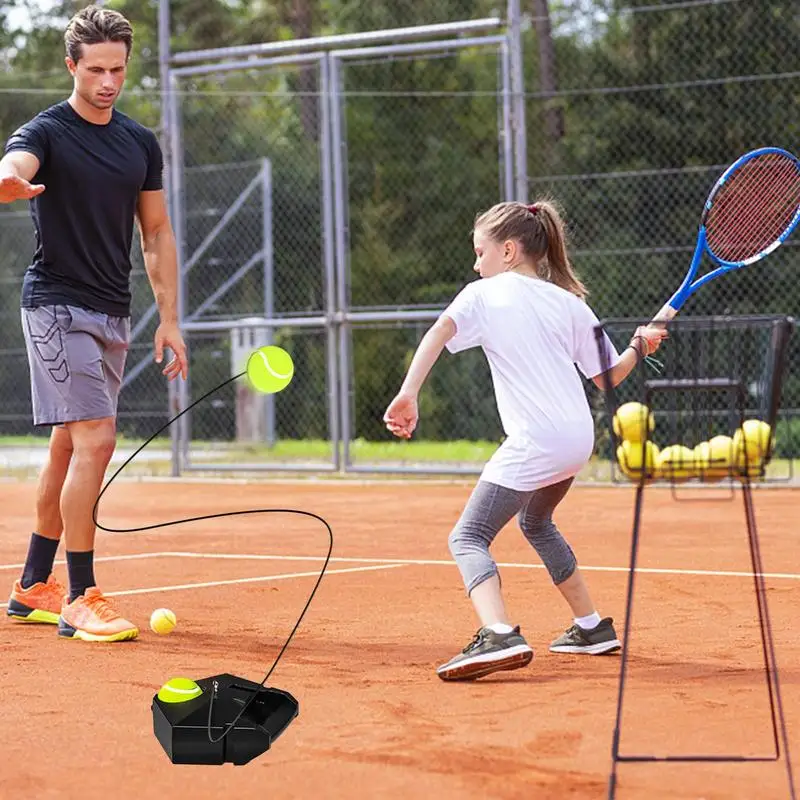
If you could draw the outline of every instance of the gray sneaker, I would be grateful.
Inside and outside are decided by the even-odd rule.
[[[559,653],[582,653],[596,655],[612,652],[621,649],[621,643],[618,639],[613,626],[613,618],[604,618],[595,628],[586,630],[575,624],[551,644],[549,651]]]
[[[476,679],[500,670],[511,670],[526,666],[533,659],[533,651],[521,635],[518,625],[508,634],[497,634],[489,628],[481,628],[463,651],[448,662],[437,668],[437,673],[440,678],[447,681]]]

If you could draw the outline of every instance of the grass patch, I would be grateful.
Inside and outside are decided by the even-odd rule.
[[[473,466],[479,470],[499,446],[499,442],[458,440],[445,442],[425,441],[369,441],[358,439],[350,442],[350,460],[354,465],[409,466],[415,465],[445,469],[449,466]],[[190,461],[210,466],[206,473],[214,473],[213,465],[238,463],[256,466],[260,464],[326,464],[332,460],[332,444],[326,440],[293,440],[283,439],[273,445],[195,441],[190,448]],[[170,475],[170,458],[144,459],[148,449],[170,451],[172,441],[167,437],[160,437],[152,442],[125,470],[125,475]],[[617,469],[613,480],[609,461],[593,457],[576,478],[579,482],[634,484],[624,480]],[[773,459],[767,467],[767,480],[775,483],[796,481],[795,463],[788,459]],[[48,438],[39,436],[0,436],[0,448],[45,448]],[[39,470],[31,465],[6,465],[2,472],[9,477],[35,474]],[[119,437],[116,457],[138,448],[145,440]],[[248,474],[267,476],[269,471],[242,470]],[[340,478],[348,473],[319,473]],[[471,476],[465,474],[464,479],[470,480]]]

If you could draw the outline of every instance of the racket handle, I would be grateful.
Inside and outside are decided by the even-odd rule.
[[[677,315],[678,311],[672,307],[668,302],[660,309],[653,319],[651,324],[662,322],[669,322]]]

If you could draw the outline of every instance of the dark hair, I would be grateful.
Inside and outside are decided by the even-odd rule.
[[[82,55],[82,45],[89,45],[107,42],[123,42],[126,46],[126,58],[130,56],[133,40],[133,30],[129,21],[119,12],[93,5],[89,5],[74,15],[70,20],[65,31],[64,38],[67,54],[76,64]]]
[[[494,241],[518,240],[525,255],[536,261],[536,270],[540,277],[553,283],[583,299],[588,293],[573,268],[568,257],[565,226],[560,211],[553,200],[539,200],[531,205],[515,202],[500,203],[477,215],[474,224],[475,229],[480,228]]]

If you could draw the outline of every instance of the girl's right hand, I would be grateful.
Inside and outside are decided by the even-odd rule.
[[[637,328],[632,338],[631,343],[639,352],[641,357],[645,357],[654,354],[659,348],[663,339],[668,338],[669,334],[665,326],[650,324],[646,326],[641,326]]]
[[[416,427],[418,420],[418,407],[416,395],[407,394],[400,392],[392,401],[384,414],[383,419],[388,430],[399,438],[409,439]]]

